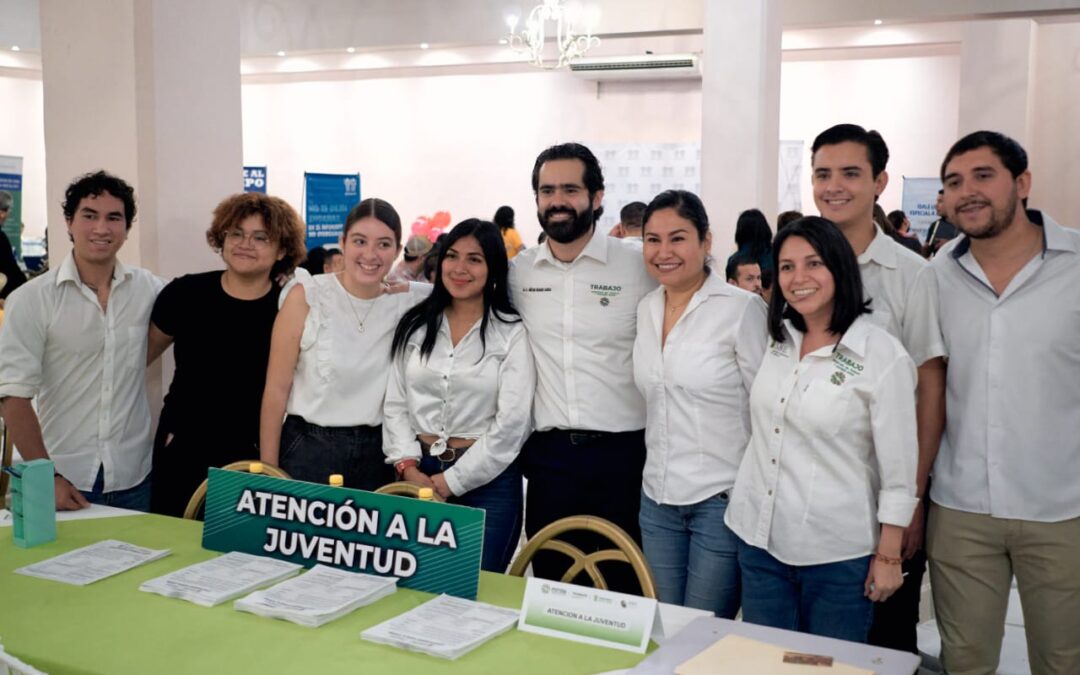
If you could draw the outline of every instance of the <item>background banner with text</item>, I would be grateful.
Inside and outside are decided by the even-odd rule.
[[[20,157],[0,155],[0,191],[9,192],[12,196],[12,203],[11,208],[2,226],[2,230],[12,245],[17,259],[22,260],[21,230],[22,180],[23,159]]]
[[[244,192],[267,193],[267,167],[263,166],[243,166]]]
[[[344,223],[348,213],[361,199],[360,180],[359,174],[325,174],[304,172],[304,217],[307,229],[306,244],[309,249],[319,246],[336,245],[343,231]]]
[[[902,209],[907,216],[910,223],[910,229],[919,236],[920,241],[925,242],[928,229],[937,218],[936,203],[938,192],[943,186],[939,178],[914,178],[904,176],[903,181]]]

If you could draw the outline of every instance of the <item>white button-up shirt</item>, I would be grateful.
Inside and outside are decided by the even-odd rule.
[[[771,341],[751,392],[752,436],[738,474],[724,522],[747,543],[765,549],[784,563],[795,565],[821,564],[857,558],[874,552],[882,523],[907,527],[917,504],[914,485],[917,460],[914,396],[916,373],[914,364],[900,343],[865,315],[857,318],[835,347],[826,346],[798,359],[803,335],[785,321],[786,341]]]
[[[867,249],[858,258],[865,296],[871,298],[872,319],[900,341],[918,366],[933,358],[945,355],[937,320],[937,298],[931,287],[918,281],[921,272],[929,264],[922,257],[893,240],[875,224],[876,234]]]
[[[5,320],[0,331],[0,397],[32,398],[40,421],[45,447],[59,472],[81,491],[91,490],[99,469],[103,468],[104,492],[134,488],[148,476],[151,466],[151,419],[145,387],[147,335],[151,310],[163,282],[148,271],[116,263],[106,311],[102,310],[95,293],[81,282],[71,253],[58,267],[20,287],[8,297]]]
[[[766,307],[760,297],[727,283],[715,273],[709,273],[703,286],[694,294],[662,346],[661,339],[664,320],[664,288],[658,288],[645,297],[639,305],[633,360],[635,382],[647,402],[646,440],[647,456],[643,478],[644,494],[657,503],[678,505],[695,504],[732,487],[750,435],[749,393],[764,353],[767,340]]]
[[[1080,346],[1080,232],[1062,227],[1044,214],[1028,211],[1034,222],[1042,222],[1045,249],[1016,274],[999,298],[963,236],[949,243],[935,258],[930,267],[940,301],[942,330],[948,358],[945,432],[933,471],[931,499],[944,507],[1001,518],[1054,522],[1080,517]]]
[[[432,445],[432,455],[443,451],[449,438],[476,439],[475,443],[443,475],[453,495],[461,495],[486,484],[503,472],[516,458],[530,431],[531,405],[536,382],[534,365],[523,324],[519,321],[508,324],[491,315],[486,328],[486,346],[481,342],[480,320],[461,339],[456,347],[452,344],[448,321],[442,319],[432,353],[424,360],[419,351],[427,330],[421,328],[411,335],[403,354],[395,359],[389,378],[384,409],[383,444],[388,463],[396,463],[404,459],[422,457],[417,435],[426,434],[437,436],[439,440]]]
[[[297,273],[296,282],[303,285],[309,310],[305,320],[293,382],[286,408],[288,414],[300,416],[309,423],[325,427],[376,426],[382,424],[383,402],[390,366],[390,350],[395,329],[404,313],[429,295],[432,286],[425,284],[411,284],[408,292],[381,295],[373,299],[364,300],[351,296],[343,287],[335,274],[306,275]],[[282,290],[282,303],[291,289],[291,285]],[[364,331],[359,330],[359,322],[363,322]]]
[[[534,423],[537,430],[572,429],[613,432],[638,430],[645,427],[645,402],[633,382],[632,353],[636,330],[638,302],[658,285],[647,273],[640,248],[594,231],[582,253],[569,264],[556,260],[547,244],[527,249],[511,261],[509,283],[514,303],[524,321],[536,364],[538,383],[534,404]]]

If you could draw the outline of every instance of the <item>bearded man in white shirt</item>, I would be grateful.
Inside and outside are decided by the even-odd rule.
[[[642,476],[646,454],[644,437],[645,403],[633,380],[632,355],[636,331],[638,302],[657,284],[646,272],[640,246],[596,232],[605,187],[599,162],[589,149],[575,142],[550,147],[538,156],[531,174],[540,224],[547,235],[545,244],[525,250],[511,261],[509,280],[513,301],[525,324],[537,371],[537,388],[533,406],[534,431],[522,450],[523,469],[528,480],[525,528],[529,537],[551,522],[570,515],[595,515],[616,523],[640,544],[639,512]],[[533,561],[533,572],[540,578],[559,579],[567,566],[565,557],[542,551]],[[611,588],[640,593],[640,586],[621,564],[604,572]],[[584,536],[574,541],[587,552],[603,547],[596,539]]]
[[[1080,673],[1080,484],[1077,479],[1080,456],[1080,363],[1075,340],[1080,331],[1080,231],[1059,225],[1043,212],[1023,208],[1032,183],[1025,150],[1014,140],[994,131],[977,131],[961,139],[950,148],[941,167],[946,213],[962,234],[942,248],[929,267],[939,299],[941,328],[948,359],[947,427],[934,467],[927,541],[936,616],[942,639],[942,665],[953,675],[990,674],[997,670],[1012,579],[1015,575],[1023,613],[1031,672],[1037,675]]]
[[[96,503],[146,511],[150,508],[151,422],[144,381],[150,311],[163,282],[146,270],[124,266],[116,256],[126,239],[136,213],[134,190],[122,179],[100,171],[77,178],[66,190],[63,210],[73,250],[60,265],[16,290],[8,299],[6,319],[0,331],[0,411],[23,459],[52,459],[55,463],[55,499],[58,510],[75,510]]]

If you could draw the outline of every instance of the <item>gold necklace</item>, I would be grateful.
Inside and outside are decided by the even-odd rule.
[[[361,319],[356,310],[353,296],[346,290],[346,294],[349,306],[357,322],[358,333],[364,333],[365,329],[365,323],[368,317],[374,308],[376,298],[371,300],[371,304]]]

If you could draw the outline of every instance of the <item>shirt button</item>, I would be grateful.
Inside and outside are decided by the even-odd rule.
[[[768,493],[769,496],[772,496],[773,495],[773,491],[771,490],[769,490]]]
[[[780,433],[780,429],[777,427],[778,428],[774,428],[774,433],[778,434]]]
[[[771,462],[771,464],[775,465],[777,463],[776,459],[772,459]]]
[[[781,398],[780,401],[781,404],[785,403],[786,398]]]

